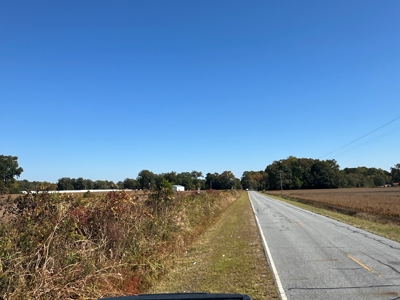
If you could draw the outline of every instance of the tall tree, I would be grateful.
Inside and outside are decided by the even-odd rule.
[[[208,173],[206,174],[205,183],[205,188],[208,189],[219,189],[219,186],[220,188],[218,177],[219,179],[219,174],[217,173]]]
[[[268,186],[268,175],[266,172],[262,171],[245,171],[242,176],[241,180],[241,184],[243,188],[243,189],[258,190],[263,190],[267,188]]]
[[[85,188],[85,183],[83,178],[81,177],[79,178],[77,178],[74,183],[74,189],[77,190],[84,190]]]
[[[74,189],[74,185],[72,179],[68,177],[64,177],[60,179],[59,179],[57,183],[57,190],[72,190]]]
[[[156,186],[156,175],[152,172],[148,170],[141,170],[138,175],[137,180],[141,189],[146,189],[153,190]]]
[[[391,174],[393,182],[399,182],[400,180],[400,163],[399,163],[394,166],[396,167],[392,167],[391,170]]]
[[[195,188],[201,188],[201,179],[203,176],[202,172],[200,172],[193,170],[191,173],[192,178],[192,182],[193,182]]]
[[[187,172],[184,172],[177,174],[177,183],[180,185],[184,186],[186,190],[192,190],[193,188],[193,184],[192,177],[191,173]]]
[[[338,179],[336,171],[337,171],[336,167],[334,163],[335,162],[327,161],[322,161],[316,160],[311,169],[311,173],[312,173],[314,179],[313,182],[313,188],[337,188],[338,186]]]
[[[19,177],[20,175],[23,171],[22,167],[19,167],[18,162],[18,157],[16,156],[10,156],[0,155],[0,190],[8,191],[8,190],[14,182],[15,178],[13,177]]]
[[[14,183],[15,179],[14,177],[19,177],[24,170],[19,166],[18,165],[18,158],[17,156],[5,155],[0,155],[0,183],[1,181],[0,189],[2,186],[4,190],[8,188]]]
[[[126,178],[123,182],[123,188],[126,189],[136,189],[137,187],[137,181],[134,179]]]

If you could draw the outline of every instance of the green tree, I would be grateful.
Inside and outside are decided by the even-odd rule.
[[[94,188],[94,182],[90,179],[85,179],[84,182],[85,190],[90,190]]]
[[[185,187],[185,190],[192,190],[194,186],[193,184],[192,175],[191,173],[187,172],[184,172],[177,174],[177,184],[181,185]]]
[[[384,186],[386,182],[385,178],[383,176],[379,175],[375,175],[373,178],[373,179],[375,186]]]
[[[393,166],[391,169],[391,173],[390,173],[392,177],[393,182],[399,182],[400,180],[400,163],[398,164],[396,164],[394,168]]]
[[[103,189],[109,189],[109,185],[107,180],[96,180],[94,183],[94,189],[98,189],[96,190]]]
[[[194,183],[194,188],[201,188],[201,179],[203,176],[202,172],[200,172],[193,170],[191,173],[192,179],[193,185]]]
[[[68,177],[64,177],[60,179],[59,179],[57,183],[57,190],[72,190],[74,189],[74,185],[72,179]]]
[[[338,167],[337,169],[334,161],[322,161],[316,160],[311,169],[311,173],[312,173],[314,179],[313,184],[313,188],[337,188],[338,186],[338,179],[336,171],[338,171]]]
[[[143,170],[139,172],[137,179],[140,188],[143,189],[153,190],[155,188],[156,184],[156,175],[152,172],[148,170]]]
[[[175,184],[176,184],[178,179],[177,178],[177,173],[174,171],[168,173],[164,173],[160,175],[161,177],[166,179],[169,182],[174,185]]]
[[[220,185],[220,189],[233,189],[234,187],[234,181],[235,177],[233,173],[230,171],[225,171],[221,173],[219,177]]]
[[[10,156],[0,155],[0,191],[2,190],[6,192],[7,192],[12,185],[15,181],[15,177],[19,177],[20,175],[23,171],[22,167],[19,167],[18,162],[18,157],[16,156]]]
[[[74,189],[77,190],[84,190],[85,188],[85,183],[83,178],[81,177],[79,178],[77,178],[74,182]]]
[[[205,184],[205,188],[208,189],[218,189],[220,188],[219,179],[219,174],[217,173],[207,173],[206,175]]]
[[[213,189],[217,190],[224,189],[240,189],[242,188],[240,180],[237,178],[235,178],[234,174],[230,171],[225,171],[220,174],[216,173],[207,173],[206,176],[204,186],[207,189]]]
[[[126,178],[123,182],[123,188],[126,189],[136,189],[137,187],[137,181],[134,179]]]
[[[268,186],[268,174],[264,171],[245,171],[242,176],[241,181],[241,185],[243,189],[258,190],[263,190],[267,188]]]

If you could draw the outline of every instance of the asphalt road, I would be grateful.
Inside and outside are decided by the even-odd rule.
[[[282,299],[400,299],[400,243],[395,242],[323,216],[309,212],[262,195],[256,192],[249,191],[249,196],[265,242],[268,259],[276,273],[275,277]]]

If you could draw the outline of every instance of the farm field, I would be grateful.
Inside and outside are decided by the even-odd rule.
[[[341,189],[311,190],[284,190],[282,193],[283,198],[311,205],[320,208],[336,211],[348,215],[362,218],[381,223],[394,223],[400,226],[400,188],[391,187],[393,188],[363,188]],[[269,191],[266,193],[277,196],[281,196],[281,190]]]

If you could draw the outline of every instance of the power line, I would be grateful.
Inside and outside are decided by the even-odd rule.
[[[320,159],[340,150],[348,146],[373,133],[382,128],[399,119],[400,119],[400,116],[396,118],[381,126],[362,136],[343,146],[329,153],[318,158],[319,159]]]
[[[364,143],[356,146],[346,151],[336,155],[337,156],[339,156],[347,153],[352,151],[353,150],[370,143],[374,142],[374,141],[389,135],[400,130],[400,127],[398,127],[394,129],[379,136],[371,140],[367,141]]]

